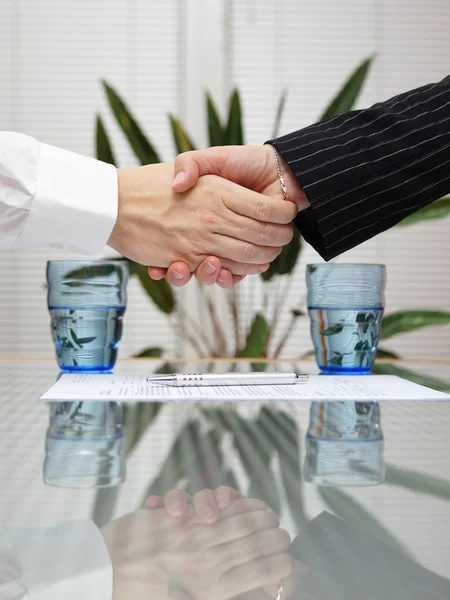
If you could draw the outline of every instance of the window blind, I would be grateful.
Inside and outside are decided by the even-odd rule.
[[[357,107],[365,107],[404,91],[441,79],[447,75],[450,62],[450,47],[447,34],[450,27],[450,5],[444,0],[434,0],[424,3],[419,0],[375,0],[338,3],[328,0],[303,1],[285,0],[268,1],[238,0],[230,2],[229,84],[242,90],[247,142],[259,144],[269,139],[279,96],[283,88],[289,91],[280,134],[296,130],[314,122],[350,73],[365,57],[376,54],[374,65]],[[388,279],[386,312],[422,308],[448,310],[450,306],[450,285],[448,275],[448,257],[450,253],[450,219],[390,231],[336,259],[345,262],[381,262],[387,265]],[[450,355],[449,327],[439,327],[397,337],[385,345],[407,357],[445,358]],[[285,327],[290,317],[289,308],[305,301],[304,271],[306,263],[321,260],[311,248],[306,247],[302,255],[287,297],[280,330]],[[311,347],[308,318],[299,320],[284,354],[291,357],[300,355]],[[261,285],[247,279],[239,291],[246,306],[247,318],[260,307]],[[273,283],[271,295],[276,294],[276,288],[285,285],[282,280]],[[259,293],[249,292],[256,284]]]
[[[106,0],[43,0],[39,2],[6,0],[0,6],[0,129],[26,133],[48,143],[87,155],[94,155],[94,134],[95,112],[101,111],[114,144],[115,155],[121,166],[132,166],[136,164],[127,144],[110,115],[100,83],[101,78],[107,80],[122,94],[166,161],[174,156],[166,111],[176,112],[179,95],[178,57],[179,45],[179,14],[177,0],[139,0],[110,2]],[[45,296],[45,264],[48,259],[78,258],[49,250],[9,251],[0,253],[0,355],[43,356],[53,354]],[[135,280],[130,283],[121,356],[135,353],[147,346],[163,346],[171,356],[177,351],[175,336]],[[106,250],[101,256],[112,256],[114,252]]]

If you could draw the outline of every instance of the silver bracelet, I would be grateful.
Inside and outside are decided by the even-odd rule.
[[[279,586],[277,593],[276,600],[281,600],[284,590],[285,584],[284,580],[282,580]]]
[[[278,154],[277,149],[273,146],[272,146],[276,163],[281,188],[283,193],[284,199],[285,200],[289,199],[288,198],[288,192],[287,187],[285,183]]]

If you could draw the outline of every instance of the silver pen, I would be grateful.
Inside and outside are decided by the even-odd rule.
[[[234,385],[280,385],[305,383],[309,380],[309,375],[296,372],[286,373],[240,373],[218,374],[187,373],[185,374],[153,375],[147,377],[147,383],[157,384],[161,383],[173,386],[206,386],[223,385],[227,386]]]

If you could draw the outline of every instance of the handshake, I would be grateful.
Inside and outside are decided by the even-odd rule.
[[[163,497],[153,496],[147,499],[145,509],[120,517],[103,528],[102,534],[113,564],[113,600],[124,600],[130,598],[152,598],[178,600],[264,600],[279,598],[289,600],[310,569],[289,555],[290,537],[286,531],[279,528],[279,519],[262,500],[245,498],[238,490],[223,486],[215,490],[203,490],[192,497],[180,490],[172,490]]]
[[[118,169],[119,201],[117,221],[107,244],[130,259],[149,267],[149,274],[154,280],[166,277],[174,286],[186,285],[194,272],[199,281],[207,286],[217,282],[221,287],[228,288],[239,282],[245,275],[263,273],[294,236],[291,223],[299,211],[310,206],[305,195],[292,173],[270,145],[216,147],[201,151],[188,152],[178,156],[174,164],[163,163],[131,169]],[[278,165],[281,169],[288,193],[287,200],[281,186]]]

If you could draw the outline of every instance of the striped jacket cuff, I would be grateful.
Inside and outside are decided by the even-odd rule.
[[[314,247],[325,260],[331,259],[391,227],[409,215],[446,194],[450,191],[450,174],[448,168],[450,157],[450,77],[441,82],[420,88],[364,110],[345,113],[269,142],[281,154],[304,191],[310,203],[310,208],[300,213],[295,221],[305,239]]]

